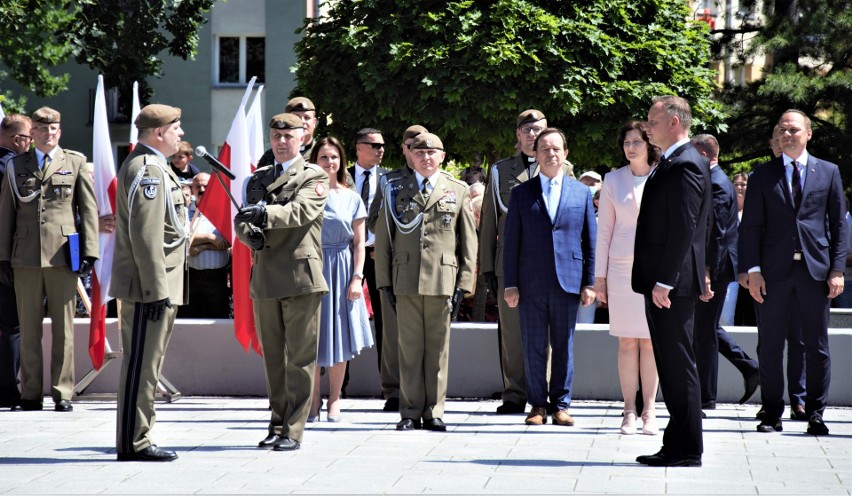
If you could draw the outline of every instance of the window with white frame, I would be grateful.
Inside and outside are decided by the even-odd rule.
[[[217,40],[217,56],[216,73],[214,77],[216,84],[246,84],[253,76],[257,76],[257,82],[262,83],[265,79],[265,38],[261,36],[219,36]]]

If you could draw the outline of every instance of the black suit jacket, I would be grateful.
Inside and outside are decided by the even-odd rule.
[[[720,167],[716,166],[710,169],[710,177],[712,186],[713,220],[711,227],[710,238],[706,252],[706,264],[710,271],[711,280],[715,283],[728,283],[736,279],[737,261],[738,225],[738,209],[735,192],[731,181]]]
[[[706,161],[691,144],[687,143],[678,148],[654,170],[645,187],[637,221],[632,278],[632,287],[635,292],[648,296],[658,282],[673,287],[671,294],[677,296],[697,296],[704,292],[705,251],[708,233],[708,222],[712,203],[710,176]]]
[[[802,202],[798,210],[794,209],[786,177],[785,167],[781,157],[757,166],[750,177],[744,206],[743,217],[739,230],[740,272],[747,272],[751,267],[760,266],[763,277],[768,281],[786,278],[792,264],[796,236],[800,239],[805,262],[812,277],[819,281],[826,281],[831,270],[844,272],[847,246],[846,204],[839,169],[834,164],[809,155],[802,197]]]
[[[368,214],[366,227],[372,232],[374,228],[378,215],[381,202],[383,197],[382,192],[382,177],[390,171],[378,165],[370,169],[372,174],[377,174],[376,189],[374,193],[373,201],[371,205],[364,205]],[[357,189],[356,172],[355,165],[347,169],[353,183],[352,187],[360,197],[361,191]]]

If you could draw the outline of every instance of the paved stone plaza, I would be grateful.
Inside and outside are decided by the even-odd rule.
[[[756,405],[720,405],[704,423],[705,451],[702,468],[650,468],[635,463],[635,456],[657,452],[662,436],[620,435],[620,403],[576,401],[570,410],[577,421],[576,427],[552,426],[526,427],[521,416],[495,416],[496,400],[450,400],[447,405],[448,433],[394,431],[398,415],[381,411],[383,402],[377,399],[343,399],[343,423],[321,422],[309,425],[300,451],[274,452],[254,447],[265,435],[269,412],[264,398],[184,397],[173,404],[158,403],[158,421],[153,434],[159,446],[176,450],[181,458],[171,463],[115,462],[115,401],[76,401],[73,413],[0,411],[0,494],[152,494],[363,493],[666,494],[852,494],[852,408],[830,408],[824,416],[833,435],[817,438],[804,434],[807,423],[784,421],[784,433],[764,434],[755,432]],[[668,421],[663,404],[658,404],[661,428]]]

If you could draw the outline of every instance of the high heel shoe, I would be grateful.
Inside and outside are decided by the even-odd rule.
[[[342,416],[339,411],[338,400],[333,404],[327,405],[328,412],[327,417],[327,421],[332,423],[341,422]],[[337,413],[333,415],[332,411],[335,411],[336,409]]]
[[[648,435],[659,435],[659,429],[657,425],[655,413],[653,410],[647,410],[642,413],[641,417],[643,422],[642,433]]]
[[[623,414],[623,418],[620,429],[621,433],[627,435],[632,435],[636,433],[636,423],[637,417],[635,411],[625,411]]]
[[[310,423],[314,423],[319,422],[319,417],[323,406],[323,402],[324,401],[320,400],[319,405],[319,407],[315,413],[313,411],[309,412],[309,417],[308,415],[307,422]]]

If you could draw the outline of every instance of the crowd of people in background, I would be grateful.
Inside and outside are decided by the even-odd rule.
[[[759,432],[782,431],[785,345],[791,419],[807,421],[809,434],[828,435],[822,416],[827,401],[829,360],[826,335],[829,303],[849,307],[852,293],[844,282],[852,225],[836,166],[807,154],[811,119],[797,110],[784,112],[771,134],[772,161],[728,177],[719,164],[719,142],[711,135],[690,136],[690,104],[678,97],[656,97],[645,120],[624,122],[614,137],[623,166],[581,172],[568,160],[571,137],[550,125],[541,110],[525,109],[515,118],[516,154],[487,167],[480,153],[456,178],[442,168],[446,155],[441,138],[416,123],[402,132],[399,145],[406,164],[393,171],[381,166],[387,143],[384,131],[365,126],[350,138],[357,157],[348,169],[343,137],[315,138],[316,108],[309,98],[297,97],[269,121],[269,149],[248,181],[234,227],[237,238],[253,251],[252,293],[272,412],[267,434],[258,446],[284,452],[299,449],[307,422],[340,420],[349,361],[375,345],[385,410],[400,412],[397,430],[444,430],[450,321],[460,319],[498,321],[503,389],[497,415],[526,414],[525,425],[572,425],[573,337],[576,323],[606,323],[618,342],[617,369],[624,404],[620,433],[658,435],[656,396],[661,387],[670,419],[660,452],[636,460],[654,466],[701,466],[701,412],[715,408],[719,353],[743,373],[743,404],[762,386]],[[61,115],[47,106],[28,116],[7,115],[0,128],[0,313],[0,408],[42,409],[42,302],[53,324],[50,389],[56,411],[72,412],[74,304],[77,278],[87,275],[98,256],[97,231],[119,231],[126,249],[142,255],[115,261],[119,279],[113,293],[127,302],[120,313],[125,351],[138,350],[123,366],[119,397],[118,460],[174,460],[177,454],[157,447],[148,435],[153,422],[153,390],[174,318],[232,318],[231,243],[199,209],[211,176],[194,165],[192,144],[181,139],[180,108],[151,104],[136,119],[142,145],[120,168],[118,215],[98,220],[89,165],[81,154],[59,148]],[[750,357],[724,329],[730,325],[757,325],[760,342],[757,359]],[[186,273],[182,277],[177,253],[186,245]],[[147,234],[142,238],[143,227],[164,236],[162,247]],[[329,382],[326,404],[319,391],[323,374]],[[163,266],[169,282],[154,280]]]

